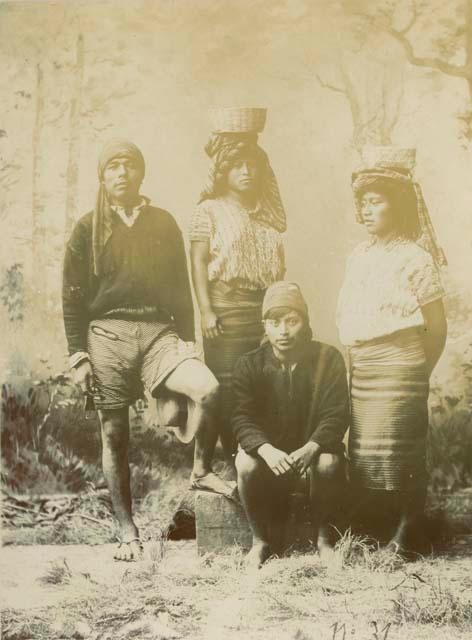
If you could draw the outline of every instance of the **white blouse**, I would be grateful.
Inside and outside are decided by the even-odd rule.
[[[420,307],[443,297],[444,293],[441,283],[439,273],[430,255],[412,240],[398,238],[385,245],[381,245],[371,240],[362,243],[356,247],[347,262],[345,277],[338,300],[337,317],[337,324],[341,341],[345,345],[352,345],[389,335],[399,330],[422,326],[424,322]]]
[[[251,289],[265,289],[271,284],[283,278],[285,271],[284,251],[281,233],[269,226],[262,224],[253,217],[249,211],[222,199],[204,200],[197,206],[191,219],[189,234],[191,240],[209,240],[210,259],[208,265],[208,275],[209,281],[221,280],[228,283],[237,281],[240,287]]]

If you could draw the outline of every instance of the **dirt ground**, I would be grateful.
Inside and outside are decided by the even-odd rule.
[[[472,638],[472,542],[469,536],[458,536],[447,554],[406,564],[354,547],[340,549],[332,566],[326,570],[314,553],[294,554],[290,557],[270,560],[259,572],[249,574],[243,570],[241,552],[237,549],[225,556],[197,556],[195,541],[167,542],[148,542],[144,560],[136,563],[119,563],[112,560],[114,545],[8,546],[2,548],[0,564],[3,634],[5,640],[80,638],[94,640],[107,640],[191,638],[195,640],[232,639],[265,640],[463,640]]]
[[[44,584],[41,579],[55,563],[61,564],[65,561],[72,574],[81,575],[95,584],[111,588],[123,580],[129,572],[139,572],[142,564],[117,562],[112,559],[116,543],[92,546],[84,545],[37,545],[3,547],[0,562],[0,580],[1,598],[4,609],[26,609],[56,606],[73,594],[69,583],[53,584]],[[166,558],[178,556],[183,564],[192,559],[196,552],[195,542],[166,542]]]

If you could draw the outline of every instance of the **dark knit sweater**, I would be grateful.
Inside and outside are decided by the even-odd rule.
[[[92,211],[81,218],[73,230],[65,252],[63,276],[63,312],[65,329],[70,355],[87,349],[87,329],[90,321],[102,317],[111,311],[124,308],[147,308],[147,313],[162,319],[174,320],[178,334],[185,341],[194,340],[194,315],[184,246],[181,233],[172,215],[164,210],[147,205],[141,211],[135,223],[130,228],[114,213],[112,234],[104,249],[99,277],[94,275],[92,253]]]
[[[240,358],[233,373],[233,383],[235,395],[235,407],[232,419],[233,430],[241,447],[248,453],[255,455],[259,446],[268,443],[288,453],[304,445],[310,440],[320,445],[322,452],[338,453],[342,447],[342,440],[349,423],[349,402],[346,371],[343,358],[339,351],[333,347],[313,340],[307,347],[301,360],[297,363],[290,380],[280,362],[275,356],[269,342]]]

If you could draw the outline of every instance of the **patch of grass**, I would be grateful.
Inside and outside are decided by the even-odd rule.
[[[69,583],[72,577],[72,573],[65,558],[62,558],[51,563],[44,575],[42,575],[38,580],[44,585],[57,585]]]
[[[5,610],[2,615],[2,638],[5,640],[30,640],[34,638],[36,640],[50,640],[57,637],[52,631],[50,626],[47,621],[42,618],[40,614],[34,613],[26,617],[23,612],[18,612],[10,610]]]
[[[423,589],[415,589],[413,593],[402,590],[393,602],[395,623],[402,624],[413,623],[424,625],[445,626],[450,625],[459,627],[472,623],[472,600],[465,600],[442,583],[439,577],[434,582],[428,583],[423,581]]]
[[[65,522],[57,522],[46,526],[25,528],[3,529],[2,534],[4,544],[26,545],[75,544],[93,545],[110,543],[116,540],[115,526],[111,519],[108,520],[109,530],[104,526],[100,527],[95,524],[80,518],[72,517]]]
[[[317,564],[310,564],[306,566],[299,567],[292,572],[290,576],[290,581],[292,585],[299,585],[301,581],[307,580],[311,581],[318,578],[323,575],[323,571],[322,567]]]
[[[21,544],[25,545],[44,544],[104,544],[116,541],[119,538],[117,524],[113,516],[110,497],[107,490],[95,490],[94,485],[89,485],[86,491],[76,494],[66,494],[64,498],[70,498],[72,507],[64,509],[53,517],[48,506],[40,513],[32,507],[19,512],[20,518],[16,514],[14,522],[18,526],[13,526],[7,517],[3,517],[3,538],[6,544]],[[172,474],[168,468],[160,471],[160,480],[158,488],[148,494],[144,500],[136,499],[133,504],[135,518],[142,540],[160,540],[166,538],[173,515],[178,504],[187,491],[188,477],[184,469]],[[34,497],[27,501],[37,504],[39,510],[39,502]]]
[[[224,555],[211,553],[204,554],[201,559],[201,563],[203,567],[211,568],[215,573],[220,575],[229,571],[238,571],[242,569],[244,560],[245,552],[240,546],[234,546],[229,548]]]
[[[385,548],[381,548],[377,541],[365,536],[357,536],[352,533],[351,529],[347,529],[335,546],[335,552],[340,558],[341,565],[344,567],[361,567],[373,572],[390,573],[404,567],[405,561],[397,554]]]
[[[363,565],[368,565],[367,559],[380,547],[376,541],[366,536],[358,536],[353,534],[351,529],[347,529],[335,545],[335,552],[340,556],[343,567]]]
[[[50,501],[25,497],[25,503],[29,508],[21,508],[20,517],[16,516],[12,522],[18,526],[12,526],[11,521],[6,517],[8,510],[8,499],[4,498],[2,518],[4,540],[10,543],[29,545],[34,544],[101,544],[114,541],[116,537],[116,525],[112,517],[111,502],[107,491],[96,491],[91,485],[86,491],[78,495],[68,494],[56,497],[52,496]]]
[[[118,568],[113,584],[97,583],[94,574],[85,577],[74,569],[71,576],[60,566],[50,573],[49,588],[56,586],[69,595],[65,601],[42,611],[7,611],[7,628],[19,630],[23,635],[4,636],[11,639],[73,637],[100,638],[104,640],[149,640],[162,637],[199,638],[220,638],[260,640],[275,637],[290,640],[312,640],[332,637],[334,623],[346,628],[346,637],[374,638],[373,626],[378,630],[380,639],[384,637],[382,630],[391,625],[392,631],[388,638],[441,640],[463,633],[472,623],[464,585],[469,570],[465,562],[457,562],[443,583],[438,581],[437,575],[444,572],[444,561],[420,560],[394,573],[382,570],[370,560],[362,559],[330,573],[314,552],[269,560],[260,571],[247,573],[244,568],[242,550],[235,548],[226,555],[197,556],[191,543],[169,542],[163,537],[145,544],[144,561]],[[35,634],[26,635],[27,621],[35,621]],[[359,540],[350,540],[350,548],[359,550]],[[89,634],[81,634],[83,629],[89,629]]]

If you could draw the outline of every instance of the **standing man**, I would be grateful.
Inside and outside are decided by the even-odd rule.
[[[71,366],[75,373],[75,379],[85,393],[94,395],[101,422],[103,471],[111,494],[115,514],[119,525],[121,542],[114,558],[121,560],[134,560],[142,554],[142,546],[132,513],[128,456],[129,432],[129,406],[142,396],[144,386],[154,396],[171,392],[187,396],[188,420],[182,440],[189,442],[195,435],[195,454],[191,482],[197,481],[199,488],[226,494],[232,489],[211,471],[211,465],[216,439],[213,417],[218,384],[212,373],[198,358],[194,347],[194,319],[184,246],[180,230],[171,214],[164,210],[151,206],[148,199],[139,194],[145,171],[143,154],[133,143],[123,140],[112,140],[103,148],[98,165],[99,188],[95,209],[81,218],[75,227],[66,248],[63,278],[63,313]]]
[[[236,459],[239,491],[253,535],[253,546],[247,557],[248,565],[260,566],[271,554],[269,530],[271,523],[285,509],[287,496],[299,483],[298,479],[308,473],[313,521],[317,524],[317,545],[321,556],[332,549],[329,521],[333,508],[339,500],[343,477],[343,437],[349,423],[349,404],[346,371],[342,356],[334,347],[312,340],[307,306],[298,285],[288,282],[277,282],[268,288],[263,303],[263,321],[268,341],[257,349],[241,357],[233,375],[236,403],[232,425],[240,447]]]

